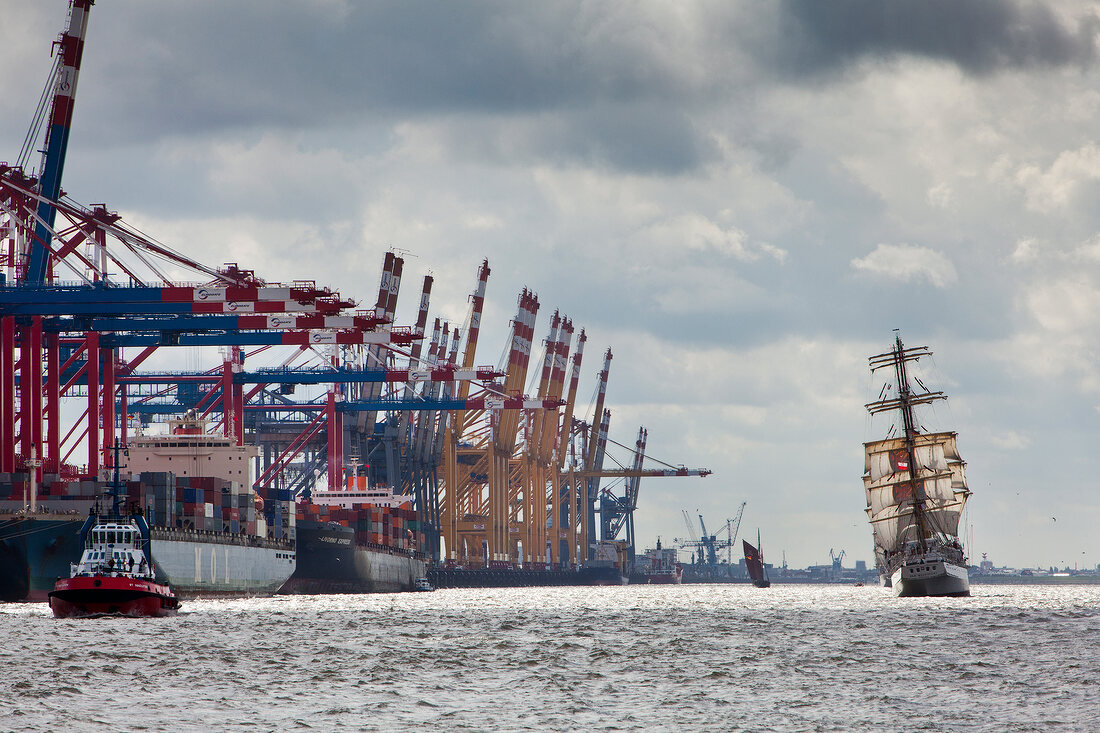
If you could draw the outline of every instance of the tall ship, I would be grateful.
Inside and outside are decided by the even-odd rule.
[[[149,527],[150,557],[159,581],[171,585],[179,597],[274,595],[294,572],[296,557],[292,519],[264,514],[264,501],[252,490],[251,465],[256,449],[235,445],[231,438],[206,433],[204,421],[189,410],[181,419],[170,420],[168,434],[131,436],[129,444],[125,503],[128,508],[140,513]],[[81,529],[97,498],[109,493],[109,482],[86,480],[65,481],[51,475],[40,487],[29,481],[31,471],[0,487],[0,499],[7,490],[8,502],[0,502],[0,600],[44,600],[59,578],[69,577],[71,564],[81,557],[84,547]],[[29,493],[33,500],[17,501]]]
[[[965,465],[957,449],[956,432],[922,432],[913,408],[947,399],[945,393],[929,391],[918,378],[912,379],[920,389],[914,391],[906,365],[932,354],[928,347],[905,348],[898,334],[892,351],[869,358],[872,374],[882,369],[891,369],[895,387],[885,386],[876,401],[865,405],[870,414],[892,413],[898,418],[885,439],[865,443],[865,468],[863,478],[867,503],[866,511],[873,529],[875,557],[883,584],[892,587],[897,596],[970,596],[967,561],[958,533],[961,516],[970,493],[965,480]]]

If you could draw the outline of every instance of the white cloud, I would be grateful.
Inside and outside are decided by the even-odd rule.
[[[1072,253],[1072,258],[1078,262],[1087,263],[1093,263],[1100,262],[1100,237],[1095,237],[1074,249]]]
[[[1083,183],[1100,179],[1100,147],[1090,142],[1077,150],[1069,150],[1061,152],[1047,171],[1034,164],[1021,167],[1016,174],[1016,181],[1024,189],[1028,208],[1039,213],[1050,213],[1056,210],[1065,208]]]
[[[990,437],[990,442],[995,446],[1004,450],[1013,451],[1021,451],[1026,449],[1030,446],[1032,441],[1027,434],[1012,430],[1009,430],[999,434],[995,434]]]
[[[674,216],[649,224],[641,234],[659,246],[671,249],[685,248],[705,253],[710,253],[747,262],[756,261],[764,255],[782,263],[788,254],[782,249],[766,244],[751,243],[746,232],[734,226],[724,226],[696,212]]]
[[[1084,276],[1067,276],[1067,277],[1044,282],[1031,286],[1023,296],[1023,301],[1027,311],[1044,330],[1059,333],[1079,333],[1094,326],[1100,316],[1100,289]]]
[[[1026,264],[1034,261],[1040,257],[1040,253],[1041,243],[1034,238],[1026,237],[1017,241],[1017,245],[1010,256],[1010,260],[1017,264]]]
[[[896,245],[880,244],[865,257],[852,259],[850,264],[855,270],[887,279],[907,282],[912,281],[926,280],[935,287],[944,288],[956,282],[958,277],[955,267],[945,255],[926,247],[904,244]]]
[[[928,202],[933,206],[943,209],[948,208],[951,204],[953,200],[953,193],[951,185],[947,183],[940,183],[929,189],[927,195]]]

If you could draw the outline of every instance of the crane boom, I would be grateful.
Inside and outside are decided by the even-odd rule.
[[[747,502],[742,502],[739,508],[736,516],[734,520],[732,520],[733,524],[732,529],[729,534],[729,542],[731,549],[734,544],[739,531],[739,527],[742,519],[744,509]],[[729,526],[731,520],[727,520],[727,526]],[[730,556],[730,561],[732,564],[732,556]]]
[[[730,539],[731,544],[735,541],[739,531],[739,527],[742,519],[744,509],[747,502],[742,502],[735,518],[731,536]]]
[[[689,516],[686,510],[682,510],[683,517],[688,530],[689,537],[693,543],[698,543],[698,537],[696,534]]]
[[[71,0],[67,28],[58,41],[61,56],[47,132],[43,167],[40,178],[40,192],[42,197],[37,208],[38,221],[35,228],[35,238],[30,244],[30,255],[25,279],[28,284],[41,285],[46,281],[53,227],[56,215],[54,204],[60,196],[61,182],[71,127],[75,94],[87,27],[87,18],[94,0]]]

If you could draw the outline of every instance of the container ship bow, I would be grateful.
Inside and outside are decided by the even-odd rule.
[[[955,432],[920,433],[913,408],[946,399],[944,392],[931,392],[915,377],[921,391],[913,392],[906,365],[932,353],[927,347],[905,348],[898,334],[892,351],[869,358],[871,372],[891,368],[897,388],[893,395],[884,387],[879,399],[865,406],[872,415],[891,412],[901,417],[896,436],[866,443],[864,481],[868,515],[873,531],[876,559],[884,585],[891,586],[897,596],[970,596],[967,562],[958,534],[960,518],[970,493],[965,480],[965,465],[958,452]]]

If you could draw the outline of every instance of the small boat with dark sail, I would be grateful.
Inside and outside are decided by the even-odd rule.
[[[121,488],[116,467],[115,478],[111,487],[112,507],[110,513],[100,513],[98,504],[80,532],[84,540],[84,549],[79,562],[71,565],[69,578],[59,579],[47,595],[50,608],[56,618],[91,617],[113,615],[141,617],[171,615],[179,609],[179,600],[169,585],[157,580],[156,571],[149,559],[149,527],[140,513],[125,517],[121,510]]]
[[[759,529],[758,531],[758,541],[755,547],[747,541],[743,540],[743,546],[746,568],[753,585],[759,588],[765,588],[770,587],[770,580],[768,576],[767,569],[762,556],[762,544],[760,540]]]
[[[885,439],[865,443],[865,469],[863,478],[867,502],[866,510],[873,529],[876,560],[884,586],[891,586],[897,596],[970,596],[966,556],[958,536],[961,515],[970,494],[965,478],[965,467],[957,448],[956,432],[925,432],[917,419],[913,408],[946,399],[944,392],[930,392],[918,378],[912,378],[920,390],[914,391],[907,366],[932,353],[927,347],[905,348],[898,334],[892,351],[869,358],[871,370],[891,369],[894,382],[883,387],[878,400],[865,405],[871,414],[894,412],[899,419]]]

